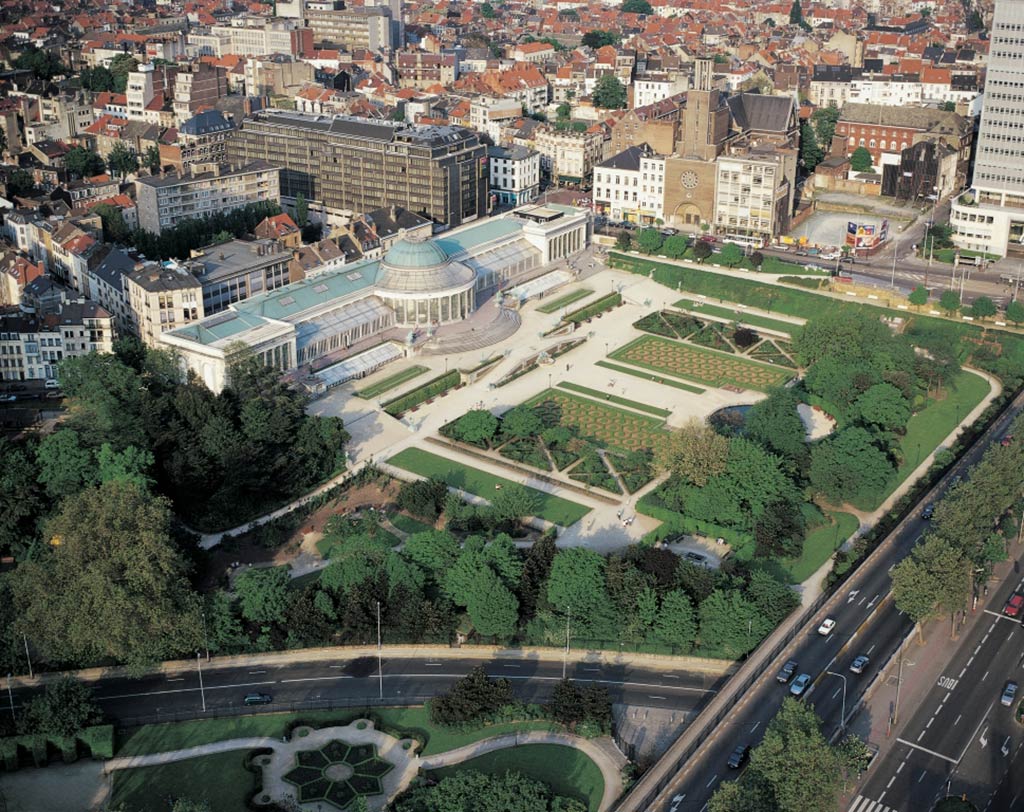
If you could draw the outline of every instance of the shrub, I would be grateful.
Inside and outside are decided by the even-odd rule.
[[[407,411],[442,393],[446,392],[460,382],[461,376],[459,370],[452,370],[425,383],[421,386],[407,393],[384,404],[384,411],[393,417],[399,417]]]
[[[399,508],[419,517],[433,521],[437,519],[444,507],[448,491],[445,483],[436,479],[430,479],[404,483],[400,490],[396,501]]]
[[[609,294],[586,306],[566,314],[563,321],[571,323],[578,323],[599,314],[607,311],[621,304],[621,294],[617,293]]]
[[[114,753],[114,725],[96,725],[84,728],[80,733],[78,738],[89,751],[92,758],[98,760],[104,760],[112,758]]]

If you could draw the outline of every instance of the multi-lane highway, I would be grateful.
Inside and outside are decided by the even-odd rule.
[[[454,658],[390,658],[385,653],[381,678],[375,657],[292,663],[277,666],[255,664],[216,669],[199,662],[195,669],[150,675],[137,679],[118,677],[101,679],[95,686],[96,697],[109,718],[123,722],[181,718],[201,714],[203,700],[209,713],[269,711],[303,707],[374,704],[389,704],[419,704],[445,690],[475,666],[483,665],[489,675],[508,678],[518,696],[528,702],[545,701],[562,675],[562,662],[524,658],[482,659],[471,654]],[[566,675],[580,682],[591,681],[607,686],[613,702],[639,706],[671,708],[682,715],[694,711],[712,696],[724,678],[718,674],[682,671],[666,660],[665,668],[569,661]],[[274,702],[264,708],[244,708],[244,695],[254,692],[272,695]],[[25,699],[25,689],[14,693],[16,707]]]
[[[1024,682],[1023,630],[1019,618],[1007,618],[1001,611],[1009,596],[1024,589],[1019,562],[999,589],[992,590],[982,614],[956,645],[949,644],[950,655],[931,689],[911,712],[894,745],[878,764],[872,765],[869,778],[849,807],[849,812],[908,812],[931,809],[938,797],[966,795],[979,809],[1024,810],[1024,778],[1020,750],[1024,742],[1024,728],[1013,720],[1014,707],[1004,707],[999,700],[1007,681]],[[991,803],[998,793],[999,804]]]
[[[814,681],[802,700],[812,703],[824,722],[825,734],[830,735],[840,727],[844,703],[848,714],[863,692],[913,627],[909,620],[896,610],[890,598],[890,568],[908,554],[927,525],[918,512],[903,522],[876,556],[850,578],[845,586],[780,654],[749,689],[660,794],[653,809],[669,812],[701,812],[720,783],[735,778],[738,773],[726,767],[730,753],[739,744],[756,745],[790,689],[776,681],[775,674],[788,659],[799,662],[797,673],[809,673]],[[1008,410],[923,502],[937,500],[949,485],[950,479],[978,461],[990,442],[1000,437],[1020,411],[1023,400],[1019,397],[1012,409]],[[871,658],[867,668],[859,676],[848,671],[852,660],[861,653]],[[837,621],[834,629],[827,637],[816,633],[820,621],[827,616]],[[926,807],[907,807],[907,811]]]

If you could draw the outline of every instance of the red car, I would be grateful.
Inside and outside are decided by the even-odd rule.
[[[1022,608],[1024,608],[1024,595],[1018,594],[1013,594],[1006,604],[1003,611],[1006,616],[1016,618],[1021,612]]]

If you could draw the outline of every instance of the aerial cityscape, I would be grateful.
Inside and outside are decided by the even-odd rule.
[[[5,0],[0,18],[0,812],[1024,812],[1024,473],[1024,0],[140,0]]]

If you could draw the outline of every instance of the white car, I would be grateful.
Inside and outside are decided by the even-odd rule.
[[[836,625],[836,621],[829,617],[824,620],[818,628],[818,634],[824,636],[830,635]]]

